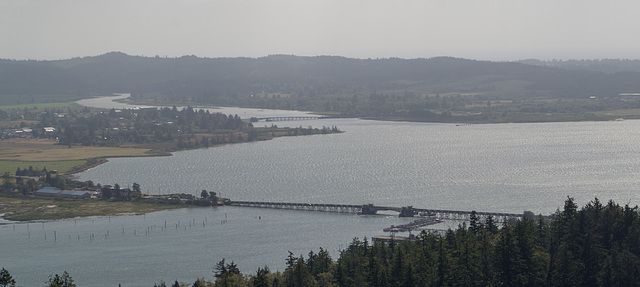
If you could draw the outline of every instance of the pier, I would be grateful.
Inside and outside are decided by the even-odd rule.
[[[503,222],[510,219],[517,219],[522,218],[522,214],[511,213],[491,212],[457,211],[453,210],[425,209],[415,208],[412,206],[401,207],[379,206],[371,204],[358,205],[338,204],[323,204],[301,203],[271,202],[239,201],[229,201],[227,205],[243,207],[265,208],[293,210],[358,214],[369,215],[377,214],[378,211],[393,211],[398,212],[400,217],[428,216],[441,219],[470,221],[473,212],[479,220],[484,220],[489,216],[493,217],[495,222]]]

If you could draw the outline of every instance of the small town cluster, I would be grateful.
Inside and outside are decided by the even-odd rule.
[[[57,130],[53,127],[33,128],[29,127],[21,127],[23,128],[4,129],[1,135],[3,139],[12,138],[25,138],[42,137],[46,137],[49,135],[54,135]]]
[[[51,187],[47,186],[35,191],[33,194],[37,196],[57,198],[82,199],[102,199],[118,201],[141,201],[157,203],[174,204],[213,205],[223,204],[225,202],[220,202],[215,192],[211,192],[203,190],[200,198],[191,194],[184,193],[161,195],[152,195],[142,193],[138,184],[134,183],[133,188],[120,188],[117,184],[114,186],[109,185],[74,188],[75,189],[63,189],[56,187]]]

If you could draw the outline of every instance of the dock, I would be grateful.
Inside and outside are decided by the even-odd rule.
[[[382,229],[385,232],[393,232],[391,233],[400,232],[406,232],[416,230],[429,225],[437,224],[443,222],[441,219],[433,217],[429,217],[431,218],[424,218],[418,219],[410,223],[405,224],[401,225],[396,225],[398,226],[392,225],[391,227]]]

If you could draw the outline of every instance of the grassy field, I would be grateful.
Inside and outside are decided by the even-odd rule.
[[[619,110],[614,110],[597,112],[597,114],[600,114],[606,116],[626,117],[631,118],[636,118],[640,117],[640,109],[617,109]]]
[[[35,169],[41,169],[45,167],[49,170],[56,170],[61,174],[68,174],[77,171],[82,167],[92,166],[103,162],[105,157],[116,157],[147,156],[151,155],[152,149],[148,148],[128,147],[96,147],[76,146],[70,147],[55,144],[55,140],[45,139],[11,139],[0,141],[0,174],[7,172],[13,174],[19,166],[22,170],[31,166]]]
[[[0,160],[0,174],[4,174],[5,172],[9,172],[10,174],[14,174],[18,168],[23,169],[27,169],[31,167],[35,170],[41,170],[45,168],[50,171],[53,170],[59,171],[62,173],[65,171],[70,171],[75,170],[79,167],[87,164],[87,160],[81,160],[59,161],[10,161]]]
[[[134,202],[112,202],[95,199],[86,199],[82,200],[68,199],[57,199],[37,197],[14,197],[10,195],[0,193],[0,214],[7,214],[3,217],[8,220],[18,221],[39,220],[53,220],[79,217],[102,216],[130,214],[142,214],[169,209],[184,208],[184,206],[176,205],[170,205]]]
[[[69,107],[73,108],[82,107],[74,102],[66,102],[64,103],[41,103],[27,104],[5,105],[1,105],[0,108],[2,110],[7,110],[18,109],[16,110],[32,109],[37,110],[46,109],[65,108],[65,109]]]
[[[22,109],[26,107],[30,109],[34,106],[40,107],[44,107],[49,104],[62,105],[65,107],[71,104],[76,105],[74,102],[80,99],[78,96],[69,94],[59,95],[53,95],[39,94],[27,95],[5,94],[0,94],[0,109],[19,107]]]

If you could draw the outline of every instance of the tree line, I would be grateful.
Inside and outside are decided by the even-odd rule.
[[[67,113],[64,118],[50,118],[50,112],[45,112],[42,117],[41,124],[57,127],[59,131],[57,135],[61,145],[74,145],[79,144],[87,146],[117,146],[127,143],[154,143],[179,140],[195,137],[196,133],[218,133],[226,134],[238,131],[248,127],[237,115],[227,115],[201,110],[195,111],[191,106],[180,110],[175,107],[170,108],[137,110],[133,109],[111,109],[105,112],[81,113]]]
[[[49,279],[45,282],[47,287],[76,287],[77,285],[75,284],[73,279],[67,271],[64,271],[62,275],[57,274],[53,275],[53,274],[49,276]],[[16,287],[16,281],[11,275],[7,269],[3,268],[0,271],[0,286],[5,287]]]
[[[23,111],[12,111],[13,115],[18,112],[25,121],[33,122],[31,137],[57,139],[59,144],[71,147],[79,145],[86,146],[107,146],[116,147],[125,144],[145,144],[170,143],[168,150],[200,148],[223,144],[245,142],[270,139],[277,136],[286,136],[337,133],[341,131],[336,127],[308,128],[299,127],[295,128],[279,128],[275,126],[260,128],[247,121],[243,121],[238,115],[227,115],[220,113],[211,113],[207,110],[202,109],[196,110],[190,106],[183,109],[179,109],[175,107],[139,109],[116,109],[93,111],[87,108],[80,109],[45,109],[39,112],[33,112],[27,109]],[[55,128],[50,132],[40,132],[45,127]],[[20,127],[25,126],[25,122],[21,121]]]

